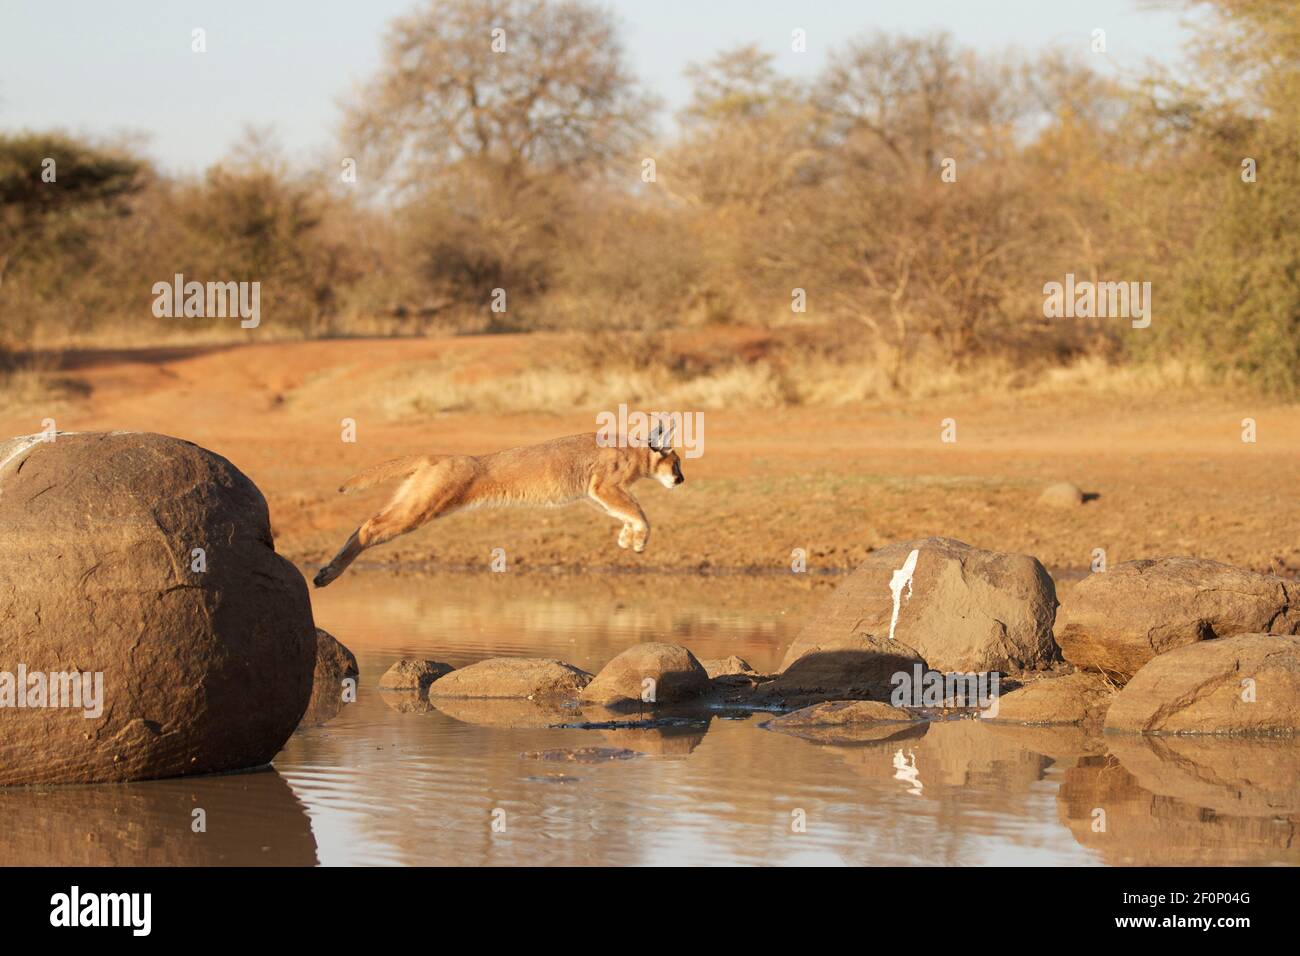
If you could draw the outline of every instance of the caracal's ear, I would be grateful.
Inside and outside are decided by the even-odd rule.
[[[673,433],[675,429],[675,422],[670,419],[665,429],[661,422],[656,424],[651,431],[649,437],[649,446],[663,456],[671,450]]]

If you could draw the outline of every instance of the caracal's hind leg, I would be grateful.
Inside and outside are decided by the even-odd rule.
[[[328,565],[320,569],[314,580],[316,587],[324,587],[339,577],[348,566],[366,549],[377,546],[418,528],[458,505],[472,478],[472,470],[453,460],[445,460],[418,471],[405,481],[385,507],[356,530]]]
[[[630,546],[638,554],[645,550],[650,530],[649,524],[639,504],[629,491],[622,487],[593,485],[589,492],[590,498],[610,516],[624,523],[618,538],[619,547],[626,549]]]
[[[361,528],[357,528],[349,537],[343,546],[327,565],[319,569],[313,580],[314,587],[325,587],[337,578],[355,559],[363,549],[359,537]]]

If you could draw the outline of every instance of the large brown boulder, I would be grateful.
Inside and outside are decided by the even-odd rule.
[[[591,675],[567,663],[552,659],[512,658],[492,658],[450,672],[429,685],[428,694],[430,700],[445,698],[523,698],[539,700],[574,699],[591,679]]]
[[[583,690],[580,696],[582,700],[607,706],[648,705],[670,705],[695,699],[707,693],[710,687],[708,674],[692,653],[681,645],[646,641],[629,648],[612,659]]]
[[[102,699],[90,707],[0,707],[0,785],[122,781],[243,769],[267,764],[294,731],[309,702],[316,659],[316,636],[305,582],[298,571],[275,552],[266,502],[256,486],[226,459],[190,443],[153,433],[60,434],[53,442],[18,439],[0,443],[0,703],[23,689],[15,677],[26,670],[30,705],[36,672],[88,673],[87,687],[102,681]],[[72,692],[72,682],[59,679],[60,689]]]
[[[1031,724],[1067,724],[1098,723],[1103,719],[1115,695],[1115,690],[1102,675],[1086,672],[1078,672],[1064,676],[1047,677],[1031,681],[1023,686],[1000,696],[997,702],[996,712],[986,712],[980,716],[997,720]]]
[[[795,639],[780,669],[785,672],[814,646],[822,653],[859,650],[867,637],[889,640],[896,591],[900,596],[892,638],[920,655],[937,670],[966,672],[1003,671],[1027,668],[1056,659],[1058,652],[1051,632],[1057,604],[1054,582],[1038,560],[1030,556],[978,549],[952,539],[930,538],[890,545],[871,554],[824,603]]]
[[[1143,665],[1161,653],[1204,640],[1248,633],[1294,634],[1300,631],[1300,611],[1294,586],[1280,578],[1190,556],[1130,561],[1088,576],[1074,587],[1067,604],[1062,607],[1056,625],[1056,637],[1065,659],[1081,668],[1107,672],[1122,682],[1132,677]]]
[[[1251,634],[1194,643],[1163,654],[1146,663],[1119,693],[1108,711],[1104,727],[1108,731],[1175,734],[1231,734],[1242,733],[1287,734],[1300,732],[1300,637],[1263,634]]]

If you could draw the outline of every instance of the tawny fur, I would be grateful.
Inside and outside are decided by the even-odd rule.
[[[332,560],[315,575],[314,584],[322,588],[338,578],[361,552],[416,529],[435,519],[468,507],[504,505],[556,506],[586,500],[622,524],[618,546],[644,552],[650,531],[649,523],[629,487],[641,479],[652,478],[669,488],[683,482],[678,454],[665,444],[661,449],[644,444],[602,448],[593,432],[479,456],[457,455],[408,456],[375,465],[346,480],[339,490],[346,492],[392,480],[405,479],[385,507],[355,530]]]

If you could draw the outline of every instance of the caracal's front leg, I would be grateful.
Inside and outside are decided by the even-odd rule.
[[[626,549],[630,545],[635,552],[640,553],[645,550],[650,530],[649,524],[638,502],[626,489],[620,487],[593,485],[589,490],[589,495],[593,501],[612,517],[623,522],[618,539],[619,546]]]

